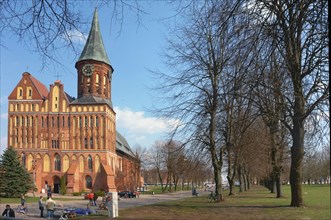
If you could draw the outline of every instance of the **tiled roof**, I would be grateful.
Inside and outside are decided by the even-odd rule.
[[[122,151],[124,153],[132,157],[136,157],[135,156],[130,147],[126,139],[117,131],[116,132],[116,150]]]
[[[112,103],[110,99],[105,99],[103,98],[90,95],[91,96],[84,96],[77,99],[71,102],[70,104],[106,104],[110,107],[113,108]]]
[[[48,95],[48,90],[46,86],[39,81],[29,73],[27,73],[29,77],[35,86],[38,91],[43,97],[47,97]]]
[[[75,100],[76,99],[65,92],[66,97],[69,102],[69,103]]]

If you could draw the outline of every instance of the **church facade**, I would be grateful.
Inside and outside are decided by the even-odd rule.
[[[19,155],[23,164],[31,174],[38,192],[44,191],[46,183],[57,194],[60,190],[61,180],[65,182],[67,193],[102,190],[107,191],[135,190],[141,186],[140,161],[136,159],[126,139],[116,131],[116,114],[113,108],[111,97],[111,83],[113,70],[104,47],[98,21],[98,14],[96,9],[87,41],[79,59],[75,66],[78,74],[77,85],[77,98],[71,97],[65,92],[63,84],[58,80],[49,86],[49,89],[28,72],[23,73],[21,79],[8,98],[8,146],[15,148]]]

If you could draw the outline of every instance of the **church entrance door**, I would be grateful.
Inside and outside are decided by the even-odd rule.
[[[58,176],[54,176],[53,179],[54,187],[53,192],[55,193],[59,193],[60,189],[60,177]]]

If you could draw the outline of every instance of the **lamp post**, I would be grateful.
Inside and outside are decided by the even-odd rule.
[[[33,189],[32,194],[33,192],[33,198],[35,198],[35,177],[36,175],[35,171],[36,163],[35,165],[36,161],[37,160],[32,160],[32,164],[33,174]]]

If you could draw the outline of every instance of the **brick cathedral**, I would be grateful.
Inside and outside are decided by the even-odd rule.
[[[80,57],[75,66],[78,74],[77,85],[77,98],[69,96],[64,90],[64,85],[58,80],[48,88],[29,73],[24,71],[21,79],[8,98],[9,102],[8,108],[8,146],[13,146],[18,153],[22,163],[32,175],[38,192],[42,192],[46,183],[52,188],[53,193],[58,193],[60,189],[60,181],[64,176],[67,193],[101,190],[108,191],[134,190],[141,186],[140,163],[134,156],[126,139],[116,131],[116,114],[113,108],[111,97],[111,83],[113,70],[104,47],[100,31],[97,10],[95,10],[91,29],[86,44]]]

